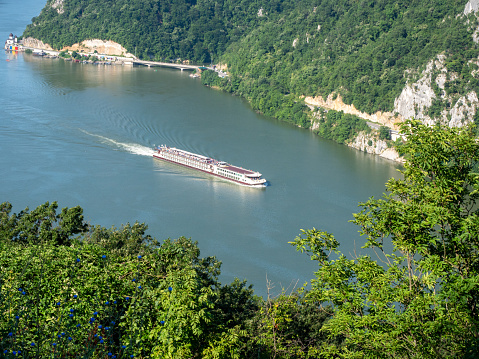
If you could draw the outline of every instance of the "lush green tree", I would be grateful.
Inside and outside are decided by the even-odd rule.
[[[247,323],[247,330],[250,334],[244,352],[244,356],[250,358],[317,358],[321,355],[322,349],[330,344],[335,343],[339,345],[341,338],[329,338],[321,329],[330,318],[332,313],[330,307],[321,305],[321,303],[311,300],[301,290],[288,294],[284,291],[274,298],[269,298],[263,301],[260,308],[251,322]]]
[[[27,209],[12,215],[12,204],[6,203],[0,204],[0,319],[0,352],[5,357],[14,357],[21,353],[24,358],[72,356],[95,358],[113,357],[124,358],[129,356],[160,358],[315,358],[329,340],[319,329],[330,317],[331,311],[298,292],[265,300],[255,295],[251,285],[238,280],[223,286],[218,280],[221,263],[214,257],[201,258],[197,243],[183,237],[173,240],[168,239],[160,243],[146,233],[147,225],[138,223],[108,228],[85,225],[80,207],[65,208],[57,215],[58,204],[47,202],[31,211]]]
[[[128,357],[132,355],[165,358],[201,358],[240,357],[242,342],[238,339],[245,336],[244,322],[256,314],[259,298],[254,297],[252,288],[239,280],[223,287],[218,280],[221,263],[213,257],[201,258],[197,243],[183,237],[176,240],[168,239],[160,243],[146,234],[147,226],[139,223],[108,229],[98,226],[87,226],[84,222],[81,207],[63,208],[57,215],[57,202],[47,203],[32,210],[26,209],[17,214],[12,214],[12,204],[6,203],[0,204],[0,318],[0,353],[14,357],[21,352],[24,357],[60,357],[73,354],[82,357],[102,358],[108,356]]]
[[[380,126],[379,131],[379,139],[382,140],[389,140],[391,139],[390,130],[387,126]]]
[[[27,208],[18,214],[11,214],[12,206],[9,202],[0,204],[0,241],[12,241],[16,243],[28,244],[51,243],[58,245],[64,245],[68,244],[72,236],[87,231],[87,225],[84,221],[82,208],[78,206],[73,208],[63,208],[61,213],[57,214],[58,205],[56,201],[51,204],[48,202],[31,211]]]
[[[308,296],[311,300],[332,304],[334,313],[323,329],[332,336],[343,335],[346,342],[340,347],[332,345],[322,354],[347,358],[431,358],[476,357],[479,353],[479,219],[478,215],[479,179],[477,172],[479,161],[479,146],[472,128],[456,129],[424,126],[416,122],[408,122],[403,128],[406,140],[401,149],[406,159],[401,179],[390,179],[386,185],[388,192],[382,199],[372,199],[360,204],[362,211],[353,217],[366,239],[364,247],[376,253],[380,258],[374,259],[369,255],[360,255],[351,259],[338,251],[339,244],[332,234],[314,229],[305,231],[292,242],[298,250],[307,252],[320,265],[311,283],[312,289]]]

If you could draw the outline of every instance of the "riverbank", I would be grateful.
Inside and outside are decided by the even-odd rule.
[[[326,125],[329,120],[328,112],[333,111],[344,115],[338,116],[342,119],[343,117],[351,121],[359,119],[364,121],[369,129],[368,131],[360,130],[356,130],[355,135],[351,138],[343,143],[349,147],[390,160],[400,163],[405,161],[392,146],[392,142],[401,138],[398,123],[400,122],[389,114],[379,114],[371,115],[360,113],[351,105],[345,105],[340,98],[336,99],[331,104],[332,96],[329,96],[327,101],[317,99],[309,97],[304,98],[305,103],[311,112],[311,124],[310,129],[321,137],[321,127]],[[340,131],[351,131],[351,128],[357,129],[357,125],[350,125]],[[327,125],[332,130],[337,130],[337,123]],[[340,126],[345,126],[343,120],[339,120]]]
[[[349,147],[390,160],[401,163],[402,159],[394,149],[389,147],[387,141],[379,139],[378,130],[380,126],[387,126],[397,136],[397,125],[398,121],[389,113],[369,115],[365,118],[365,114],[359,112],[355,108],[344,104],[340,96],[335,97],[329,96],[325,101],[321,98],[304,97],[303,101],[314,112],[316,108],[321,108],[327,111],[332,110],[351,114],[368,121],[368,126],[372,128],[372,133],[359,133],[351,140],[345,143]],[[76,58],[71,61],[84,63],[84,64],[125,65],[131,66],[136,57],[120,45],[112,41],[98,40],[100,39],[87,40],[64,48],[60,51],[52,49],[50,45],[33,38],[27,38],[22,41],[24,48],[28,48],[35,52],[40,52],[45,53],[47,57],[57,57],[65,59],[59,55],[62,53],[67,53],[71,56],[76,53]],[[227,70],[226,66],[219,64],[213,68],[221,69],[222,76],[216,71],[218,77],[223,79],[228,76]],[[314,114],[310,113],[311,123],[310,130],[316,131],[320,125],[315,119]],[[211,87],[215,89],[221,89],[221,86],[212,85]],[[195,77],[195,73],[190,77]]]
[[[290,94],[285,95],[277,92],[271,92],[267,89],[262,89],[261,96],[250,96],[239,78],[227,72],[226,66],[217,65],[227,76],[222,77],[212,71],[207,71],[201,74],[203,85],[216,89],[220,89],[234,95],[244,97],[250,104],[255,111],[262,114],[313,132],[320,137],[342,144],[369,154],[373,154],[392,161],[402,163],[402,159],[392,146],[392,142],[401,137],[397,130],[398,126],[397,120],[389,114],[383,114],[380,122],[373,122],[378,120],[377,115],[365,118],[356,112],[352,112],[350,108],[332,108],[331,106],[323,107],[324,104],[319,102],[313,98],[307,98]],[[339,100],[335,99],[336,105]],[[392,130],[389,126],[393,126]]]

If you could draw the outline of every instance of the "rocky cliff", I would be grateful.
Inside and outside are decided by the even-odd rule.
[[[23,39],[23,45],[27,47],[35,48],[36,49],[49,50],[53,50],[51,46],[48,44],[43,43],[43,41],[30,37],[28,37]]]
[[[449,71],[445,65],[446,60],[446,56],[441,54],[435,59],[428,63],[426,67],[421,74],[419,80],[407,84],[399,97],[395,101],[393,110],[403,118],[416,118],[427,124],[433,124],[437,122],[453,127],[459,127],[472,122],[475,114],[479,105],[478,97],[476,91],[468,91],[464,94],[456,93],[449,93],[446,89],[451,87],[460,76],[453,71]],[[430,111],[434,102],[438,102],[440,108],[440,112],[435,114]]]
[[[348,105],[344,103],[340,95],[331,94],[324,100],[321,96],[315,97],[305,97],[304,100],[307,105],[319,107],[329,110],[342,111],[345,113],[357,116],[360,118],[386,126],[396,130],[399,129],[398,124],[404,120],[401,116],[394,116],[394,114],[390,112],[377,112],[373,114],[367,114],[356,109],[354,105]]]
[[[394,161],[403,163],[403,159],[402,159],[394,148],[389,148],[387,142],[383,140],[378,139],[377,133],[368,134],[361,132],[353,141],[348,144],[348,146],[371,154],[376,154],[384,158]]]
[[[125,48],[119,44],[109,40],[108,41],[97,39],[92,39],[90,40],[86,40],[79,43],[74,44],[71,46],[64,47],[61,51],[73,51],[89,53],[93,53],[97,50],[97,53],[106,55],[119,56],[130,57],[134,58],[133,54],[127,52]],[[23,39],[24,46],[31,47],[36,49],[49,50],[53,50],[49,44],[46,44],[39,40],[29,37]]]
[[[330,94],[325,100],[321,97],[305,97],[305,103],[311,107],[315,106],[330,110],[340,111],[357,116],[365,120],[389,127],[394,130],[398,130],[400,123],[407,119],[414,118],[431,125],[438,122],[451,127],[459,127],[473,122],[479,107],[478,95],[473,86],[467,86],[472,82],[466,78],[479,79],[479,59],[473,59],[468,61],[469,74],[460,73],[456,71],[454,54],[441,53],[429,61],[423,69],[408,69],[404,75],[407,80],[406,84],[401,93],[394,101],[394,109],[390,112],[378,112],[370,114],[357,110],[354,105],[345,104],[340,95]],[[361,133],[348,145],[359,150],[380,155],[398,161],[398,156],[393,149],[389,149],[384,141],[378,141],[376,135]],[[474,19],[466,18],[472,14],[479,19],[479,0],[469,0],[465,6],[464,11],[456,16],[472,24]],[[473,25],[478,26],[472,33],[474,42],[479,43],[479,25]],[[312,129],[317,129],[320,124],[313,122]]]
[[[64,48],[63,50],[78,51],[93,53],[95,51],[100,54],[121,56],[134,58],[135,56],[127,51],[124,47],[119,44],[109,40],[108,41],[97,39],[92,39],[83,41]]]

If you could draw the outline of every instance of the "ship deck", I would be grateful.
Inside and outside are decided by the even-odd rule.
[[[219,165],[221,168],[225,169],[249,176],[255,175],[259,175],[259,173],[255,171],[250,170],[240,167],[232,165],[226,162],[219,161],[212,158],[182,150],[172,147],[165,147],[164,149],[160,149],[159,153],[160,152],[165,152],[177,155],[182,157],[189,158],[195,160],[199,162],[210,163],[215,165]]]
[[[257,172],[249,170],[239,167],[232,165],[228,164],[221,167],[224,168],[225,168],[235,172],[247,175],[252,175],[256,173],[258,173]]]

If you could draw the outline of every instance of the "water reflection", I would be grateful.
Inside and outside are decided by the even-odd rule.
[[[31,66],[33,70],[43,77],[48,84],[57,88],[78,91],[82,91],[88,88],[101,86],[105,89],[115,89],[121,84],[122,76],[135,70],[132,66],[109,65],[98,65],[78,63],[71,61],[66,61],[62,59],[58,59],[35,56],[31,54],[24,54],[23,60]]]

